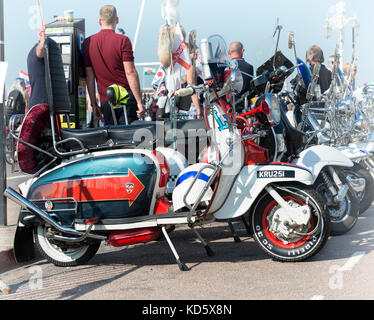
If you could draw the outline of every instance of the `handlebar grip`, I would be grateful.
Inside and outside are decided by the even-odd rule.
[[[195,92],[195,91],[192,87],[188,87],[186,88],[180,89],[175,92],[175,96],[183,97],[192,96]]]

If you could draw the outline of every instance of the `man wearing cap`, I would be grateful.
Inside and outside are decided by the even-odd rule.
[[[114,125],[111,107],[108,102],[107,89],[111,85],[116,84],[123,87],[130,93],[130,97],[127,103],[127,111],[129,123],[143,117],[144,113],[144,108],[141,95],[139,78],[135,67],[132,46],[130,39],[125,36],[114,32],[119,21],[116,8],[111,5],[106,5],[101,8],[99,22],[101,28],[100,32],[86,39],[84,43],[84,60],[87,76],[87,86],[89,95],[91,101],[96,101],[95,79],[96,80],[101,102],[101,109],[95,102],[92,106],[95,118],[103,115],[105,125]],[[125,124],[125,119],[123,109],[114,109],[118,124]]]

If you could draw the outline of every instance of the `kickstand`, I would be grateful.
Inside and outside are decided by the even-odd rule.
[[[182,262],[181,261],[179,256],[172,242],[171,241],[169,236],[165,228],[166,227],[162,227],[162,231],[168,243],[170,248],[172,251],[174,256],[175,256],[177,264],[178,264],[180,270],[183,271],[189,271],[190,269]]]
[[[229,221],[228,224],[232,233],[234,240],[236,243],[240,243],[241,241],[240,237],[237,235],[233,225],[231,221]]]
[[[249,236],[253,236],[253,235],[250,229],[249,225],[246,220],[244,216],[241,217],[243,223],[245,226],[247,233]]]
[[[203,244],[208,256],[211,257],[213,257],[215,255],[213,250],[211,248],[208,243],[200,234],[193,226],[189,227],[192,229],[195,234],[199,239],[202,243]]]

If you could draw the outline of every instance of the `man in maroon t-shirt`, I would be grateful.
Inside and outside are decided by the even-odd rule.
[[[107,5],[101,8],[99,23],[101,27],[101,31],[85,40],[84,45],[84,60],[87,76],[87,86],[89,95],[91,101],[96,101],[95,80],[96,78],[101,104],[101,110],[95,103],[92,105],[94,116],[101,118],[103,114],[105,126],[114,124],[111,108],[108,102],[107,93],[107,89],[110,85],[117,84],[126,88],[130,94],[127,106],[128,120],[131,122],[144,115],[144,110],[140,88],[139,78],[134,63],[134,59],[131,41],[128,37],[116,33],[115,30],[119,21],[116,8],[110,5]],[[123,109],[115,109],[118,124],[124,124],[124,116]]]

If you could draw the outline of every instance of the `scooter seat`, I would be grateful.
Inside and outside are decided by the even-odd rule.
[[[61,136],[63,140],[74,138],[79,140],[85,148],[91,151],[113,148],[123,147],[128,148],[136,148],[140,146],[152,146],[156,140],[156,127],[151,124],[143,124],[139,125],[119,126],[109,126],[97,128],[79,130],[69,129],[61,129]],[[76,151],[80,149],[79,143],[70,141],[64,144],[64,148],[72,151]]]
[[[194,130],[205,129],[205,123],[203,119],[198,119],[196,120],[187,120],[177,121],[176,123],[176,127],[177,129],[182,131],[186,138],[188,137],[188,131],[190,130]],[[156,123],[163,124],[164,126],[165,135],[171,135],[172,129],[172,121],[168,120],[163,120],[165,121],[149,122],[148,121],[149,124],[156,125]],[[136,121],[132,123],[134,124],[132,125],[139,125],[143,123],[145,122],[143,121]]]
[[[114,145],[134,145],[134,147],[146,147],[153,146],[157,139],[156,134],[156,125],[150,123],[144,123],[140,124],[134,124],[127,126],[112,126],[108,127],[108,138],[113,141]]]
[[[110,147],[108,135],[108,130],[106,126],[101,128],[85,129],[80,130],[68,129],[61,129],[61,136],[62,140],[70,139],[74,138],[79,140],[85,148],[90,150],[105,147]],[[62,145],[64,148],[73,151],[80,149],[79,144],[70,141]]]

